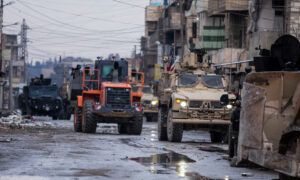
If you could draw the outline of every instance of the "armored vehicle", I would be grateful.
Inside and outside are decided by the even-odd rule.
[[[63,115],[63,104],[62,99],[59,95],[58,93],[58,89],[56,85],[51,85],[51,79],[44,79],[42,75],[41,74],[40,78],[36,78],[32,79],[30,85],[23,88],[23,92],[24,93],[19,96],[19,107],[21,110],[23,115],[31,115],[46,116],[44,115],[50,116],[54,119],[57,119]]]
[[[231,142],[229,147],[231,156],[238,156],[235,159],[237,164],[247,161],[278,171],[282,180],[291,179],[299,179],[300,177],[300,97],[300,43],[298,39],[290,35],[283,35],[276,40],[269,51],[263,50],[266,52],[258,57],[253,58],[256,72],[248,74],[244,83],[241,95],[241,107],[237,109],[233,118],[233,130],[238,132],[238,138],[229,138]]]
[[[143,91],[142,89],[143,95],[141,101],[142,104],[144,108],[144,114],[146,117],[148,122],[149,121],[157,121],[158,115],[158,99],[153,93],[153,89],[149,86],[144,86]]]
[[[132,89],[131,83],[135,83],[128,78],[128,62],[124,60],[97,60],[95,63],[95,69],[83,69],[82,90],[82,94],[77,97],[74,119],[74,130],[77,132],[92,133],[96,132],[97,123],[114,123],[118,124],[118,130],[120,134],[132,134],[137,135],[141,134],[143,122],[142,118],[143,114],[143,107],[140,106],[140,102],[141,94],[137,92],[133,92]]]
[[[175,70],[175,72],[164,72],[160,81],[158,91],[159,98],[158,133],[159,140],[166,140],[174,142],[181,142],[184,130],[199,129],[204,129],[210,131],[211,142],[219,142],[226,141],[228,132],[228,127],[230,123],[230,119],[232,108],[232,104],[220,104],[220,97],[226,93],[224,89],[225,85],[225,81],[223,77],[213,73],[210,69],[210,61],[203,61],[203,57],[206,52],[202,49],[192,51],[185,56],[180,69]]]

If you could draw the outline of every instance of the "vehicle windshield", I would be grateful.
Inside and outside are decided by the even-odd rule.
[[[113,74],[113,72],[114,66],[112,65],[104,65],[102,69],[102,77],[105,78],[112,78]],[[121,67],[119,67],[118,72],[118,77],[122,77],[123,73],[123,68]]]
[[[202,78],[203,83],[208,87],[213,88],[223,88],[224,86],[222,81],[222,77],[217,75],[203,75]]]
[[[143,91],[143,93],[152,93],[152,90],[150,86],[144,86]]]
[[[197,75],[189,74],[181,74],[179,75],[178,84],[180,86],[192,86],[196,84],[199,80]]]
[[[29,90],[30,88],[29,92],[30,96],[34,97],[37,96],[58,96],[58,93],[57,88],[52,86],[53,87],[45,86],[38,86],[34,87],[30,87]]]

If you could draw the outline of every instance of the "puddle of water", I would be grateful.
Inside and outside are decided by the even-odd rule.
[[[212,179],[202,176],[197,173],[188,171],[189,165],[189,164],[197,162],[187,156],[177,153],[170,151],[172,152],[160,154],[156,154],[149,157],[145,157],[129,158],[127,159],[134,161],[150,168],[150,172],[154,174],[171,174],[175,172],[178,176],[183,177],[187,179],[194,180],[198,179],[205,180],[212,180]]]

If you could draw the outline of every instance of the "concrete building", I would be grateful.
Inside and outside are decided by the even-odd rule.
[[[158,56],[159,52],[158,52],[160,36],[159,25],[159,20],[163,11],[165,7],[163,3],[160,1],[161,2],[155,1],[150,1],[150,5],[146,7],[145,14],[145,36],[141,38],[141,49],[143,56],[142,55],[141,71],[145,73],[145,77],[146,81],[150,81],[153,80],[154,76],[153,77],[154,71],[154,67],[158,60]]]
[[[18,35],[12,34],[2,34],[2,56],[3,54],[2,70],[5,74],[5,84],[3,88],[3,96],[0,97],[3,99],[3,103],[1,109],[8,109],[9,95],[9,78],[10,62],[12,59],[12,79],[13,97],[14,101],[13,103],[15,106],[17,101],[16,99],[20,91],[25,84],[26,82],[25,69],[26,71],[25,60],[19,57],[19,50]]]
[[[174,55],[181,57],[183,56],[183,49],[185,41],[183,37],[185,33],[182,31],[185,31],[184,24],[185,22],[183,16],[183,5],[184,1],[177,0],[169,1],[161,1],[161,3],[150,1],[150,5],[146,7],[145,26],[145,35],[142,39],[141,44],[143,57],[142,68],[146,75],[146,81],[153,81],[156,73],[162,66],[162,57],[166,55],[170,55],[171,49],[174,49]]]

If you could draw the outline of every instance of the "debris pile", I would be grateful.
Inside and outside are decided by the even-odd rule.
[[[0,118],[0,126],[5,127],[7,127],[13,129],[31,128],[49,128],[55,126],[50,122],[42,122],[36,121],[32,118],[28,116],[23,116],[17,113],[12,115],[5,117]]]

